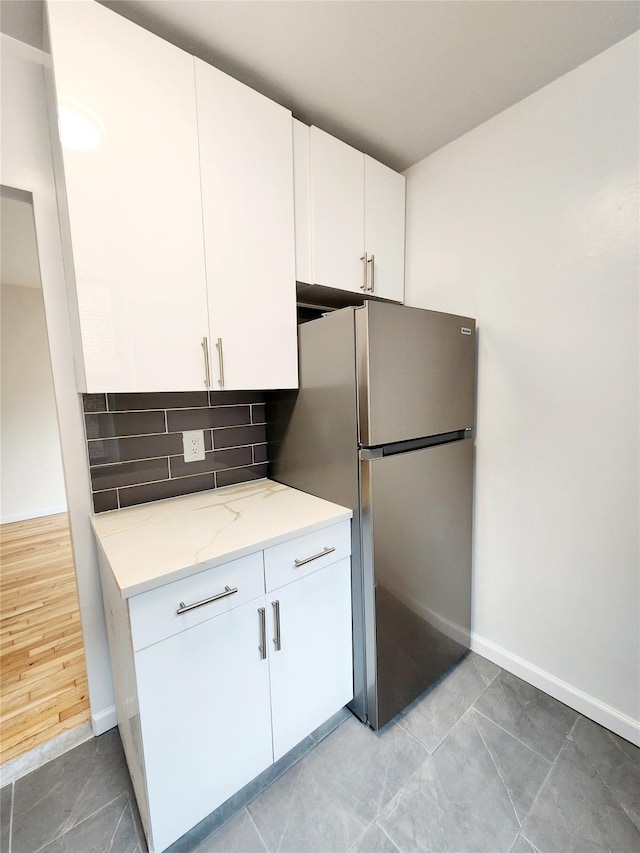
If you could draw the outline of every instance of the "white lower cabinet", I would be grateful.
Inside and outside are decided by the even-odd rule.
[[[350,559],[344,559],[273,592],[268,597],[271,616],[275,623],[276,612],[275,602],[278,602],[280,650],[273,642],[270,654],[271,699],[274,761],[280,758],[353,698],[351,647],[351,582]]]
[[[259,630],[258,602],[253,601],[136,653],[136,669],[151,829],[155,850],[163,850],[272,763],[271,722],[269,706],[269,662],[262,659],[258,650]]]
[[[353,699],[352,662],[350,523],[346,520],[261,551],[123,600],[103,552],[99,553],[120,730],[150,850],[160,853]]]

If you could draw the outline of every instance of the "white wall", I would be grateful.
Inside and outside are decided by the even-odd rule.
[[[0,408],[0,457],[1,463],[0,494],[1,524],[66,511],[66,500],[56,411],[42,294],[41,289],[1,283],[0,334],[1,395]]]
[[[88,675],[93,730],[97,734],[116,724],[113,689],[95,546],[90,526],[91,495],[80,399],[76,391],[69,317],[67,306],[63,258],[57,208],[45,92],[44,69],[48,56],[3,34],[0,38],[2,125],[2,156],[0,160],[0,184],[32,193],[38,251],[60,435],[62,455]]]
[[[407,170],[407,304],[477,317],[479,330],[473,630],[476,650],[630,739],[640,740],[639,439],[639,263],[638,259],[639,39],[637,33]]]

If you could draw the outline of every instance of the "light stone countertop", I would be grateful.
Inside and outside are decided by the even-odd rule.
[[[351,510],[269,480],[261,480],[97,514],[91,517],[92,526],[122,594],[126,598],[287,540],[351,518]]]

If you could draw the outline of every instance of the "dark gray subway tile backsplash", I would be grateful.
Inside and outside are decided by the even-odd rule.
[[[268,453],[267,444],[257,444],[253,446],[253,463],[266,463],[268,460]]]
[[[220,406],[205,408],[191,408],[180,410],[167,411],[167,425],[170,432],[177,431],[209,428],[223,426],[235,426],[245,424],[251,424],[252,406],[247,405],[243,406]],[[264,412],[259,415],[264,419]]]
[[[165,457],[155,459],[148,459],[94,467],[90,469],[92,488],[95,491],[152,482],[168,478],[169,474],[168,461]]]
[[[88,442],[89,456],[90,465],[102,465],[112,463],[123,462],[163,456],[167,457],[184,452],[181,433],[163,434],[93,440]],[[204,445],[206,450],[212,450],[212,437],[210,431],[204,435],[209,441],[209,446]]]
[[[167,409],[193,407],[207,407],[209,403],[208,391],[198,391],[196,392],[172,392],[107,394],[107,406],[109,411],[130,411],[154,409]]]
[[[267,477],[267,454],[265,412],[265,396],[263,392],[204,392],[85,394],[82,399],[95,513]],[[197,462],[184,463],[181,431],[203,428],[205,441],[205,459]]]
[[[160,410],[147,411],[126,412],[114,413],[93,413],[85,415],[86,438],[91,439],[162,433],[166,431],[165,411]]]
[[[106,491],[93,493],[93,503],[95,512],[101,512],[119,508],[118,507],[118,496],[116,490],[110,490]]]
[[[180,478],[127,488],[119,491],[120,508],[163,499],[212,489],[216,487],[213,473],[204,475]]]
[[[229,469],[225,471],[221,471],[217,476],[218,486],[232,485],[244,482],[248,480],[257,479],[267,476],[267,464],[262,465],[258,465],[245,469]],[[245,471],[250,476],[245,476]]]
[[[225,429],[213,429],[213,443],[214,449],[228,448],[233,447],[258,444],[266,442],[266,428],[264,424],[259,425],[230,427]]]
[[[253,461],[252,446],[236,447],[205,453],[205,460],[194,462],[185,462],[183,455],[169,457],[171,477],[186,476],[208,472],[218,471],[243,466],[251,465]]]

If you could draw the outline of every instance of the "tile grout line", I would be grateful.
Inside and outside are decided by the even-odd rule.
[[[258,791],[241,807],[227,818],[207,836],[199,842],[199,847],[208,839],[212,837],[235,817],[239,815],[244,810],[246,810],[264,845],[267,853],[271,853],[270,849],[259,830],[257,824],[249,810],[249,806],[271,787],[287,773],[302,762],[314,749],[318,744],[316,743],[303,753],[289,766],[282,768],[281,771],[268,782],[265,787]],[[336,728],[342,724],[340,723]]]
[[[111,850],[114,853],[119,853],[119,851],[113,851],[113,842],[117,833],[118,829],[124,818],[125,813],[129,804],[128,795],[125,803],[111,835],[108,846],[104,848],[105,853],[110,853]]]
[[[558,759],[564,747],[568,741],[568,735],[566,735],[563,743],[550,766],[549,770],[542,783],[522,823],[522,829],[533,812],[540,796],[548,781],[556,765]],[[530,843],[528,839],[524,838]]]
[[[248,803],[244,808],[247,814],[249,819],[255,830],[260,840],[263,845],[264,849],[267,853],[270,853],[269,848],[265,840],[248,808]]]
[[[99,463],[91,462],[89,464],[91,470],[99,469],[111,466],[123,465],[140,462],[150,462],[155,460],[174,459],[183,459],[184,453],[172,453],[161,455],[140,457],[136,457],[131,459],[117,460]],[[205,455],[213,453],[219,453],[223,451],[241,449],[246,447],[251,448],[267,445],[267,442],[255,442],[250,444],[236,445],[215,449],[205,450]],[[107,487],[100,489],[94,489],[95,492],[108,490],[116,487]],[[235,466],[239,468],[244,466]]]
[[[13,844],[13,838],[12,840],[13,832],[14,804],[15,800],[15,779],[11,784],[10,816],[9,827],[9,849],[8,853],[11,853]]]
[[[521,831],[520,835],[531,847],[534,852],[535,853],[540,853],[540,850],[525,836],[524,836]]]
[[[400,849],[389,835],[383,826],[377,822],[377,818],[375,823],[381,831],[399,853],[401,853]]]
[[[571,741],[584,757],[604,786],[617,806],[624,812],[634,826],[636,826],[636,822],[631,816],[627,808],[618,798],[615,792],[611,787],[608,782],[590,758],[586,751],[578,743],[570,737],[577,726],[580,718],[578,718],[566,739]],[[616,746],[615,741],[613,746]]]
[[[424,760],[420,762],[416,768],[407,778],[395,794],[384,806],[377,811],[370,825],[376,823],[386,809],[390,807],[393,802],[400,797],[402,793],[416,775],[433,756],[424,745],[413,736],[397,722],[393,723],[423,750],[425,754]],[[396,847],[395,843],[390,839]],[[383,832],[385,831],[380,827]],[[386,831],[384,834],[387,835]]]
[[[503,670],[499,667],[498,670],[489,681],[485,683],[481,675],[480,678],[483,682],[484,686],[481,692],[453,724],[433,749],[432,751],[421,741],[415,736],[399,722],[397,723],[404,732],[425,749],[430,756],[436,752],[449,735],[453,729],[462,718],[475,704],[484,694],[493,683]],[[406,719],[402,711],[400,715],[402,720]]]
[[[545,756],[529,745],[525,743],[516,735],[506,729],[489,716],[478,709],[473,706],[474,711],[493,724],[505,733],[516,740],[519,744],[535,754],[537,756],[548,763],[553,764],[558,754],[554,757],[553,761]],[[563,737],[567,739],[569,733]]]
[[[66,829],[37,849],[32,853],[40,853],[49,845],[65,836],[69,832],[80,826],[90,819],[94,817],[105,808],[113,803],[120,797],[124,795],[129,799],[128,792],[125,790],[106,803],[102,804],[99,808],[76,823],[71,825]]]
[[[499,668],[498,672],[493,676],[489,682],[487,682],[481,692],[460,716],[449,729],[430,754],[433,755],[442,745],[451,733],[455,727],[471,709],[475,709],[475,705],[498,677],[503,670]],[[484,682],[481,675],[480,679]]]
[[[516,836],[516,840],[523,825],[508,787],[491,751],[488,746],[481,731],[472,715],[473,726],[478,733],[485,749],[491,760],[506,792],[512,807],[519,829]],[[472,706],[467,713],[471,713],[475,710]]]
[[[522,827],[520,827],[513,842],[509,848],[509,849],[508,853],[513,853],[513,851],[517,843],[519,838],[524,837],[521,835],[521,831]]]
[[[176,406],[163,407],[159,406],[154,406],[150,408],[126,409],[106,409],[98,411],[83,410],[82,415],[129,414],[137,414],[147,412],[155,412],[164,411],[168,412],[179,411],[204,410],[214,408],[229,408],[266,405],[264,402],[253,402],[227,403],[208,403],[204,405]],[[190,393],[188,392],[175,392],[178,393]]]
[[[191,427],[185,427],[181,429],[174,429],[161,431],[138,433],[128,433],[121,435],[91,436],[86,435],[86,443],[95,442],[114,441],[125,440],[130,438],[145,439],[149,437],[175,435],[188,430]],[[208,425],[195,428],[205,430],[219,430],[223,431],[244,428],[249,428],[253,426],[267,426],[266,421],[263,422],[253,423],[252,422],[235,424]],[[257,443],[267,443],[265,441]]]

